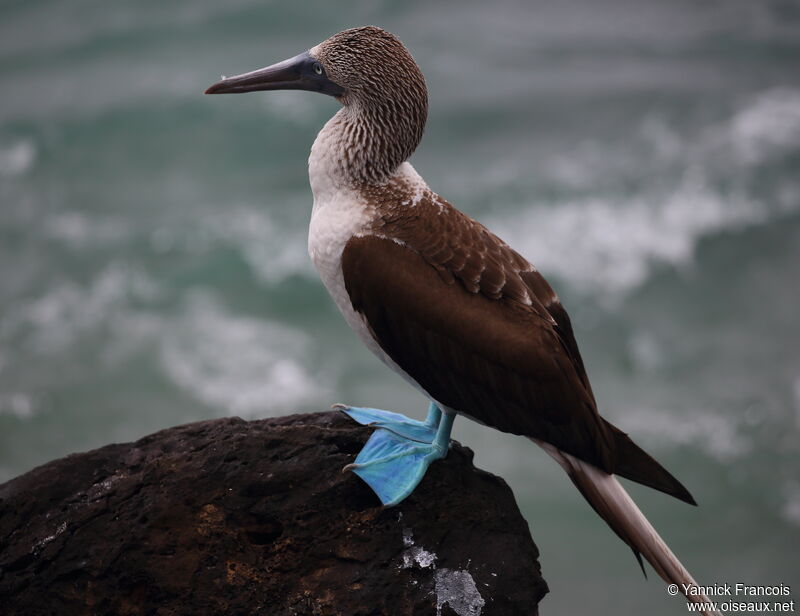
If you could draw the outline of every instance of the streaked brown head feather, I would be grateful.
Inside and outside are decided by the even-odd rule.
[[[345,107],[339,119],[342,123],[340,129],[346,140],[342,147],[351,174],[356,182],[379,183],[392,174],[400,164],[409,158],[421,140],[427,117],[428,101],[425,80],[416,62],[400,40],[389,32],[374,26],[367,26],[343,31],[334,35],[310,50],[311,55],[321,63],[330,79],[346,90],[339,99]]]

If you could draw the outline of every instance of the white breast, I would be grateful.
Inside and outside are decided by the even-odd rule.
[[[341,264],[341,258],[345,246],[352,237],[363,232],[370,219],[368,210],[355,193],[341,191],[325,201],[315,199],[309,229],[308,246],[309,254],[320,276],[323,283],[350,326],[357,331],[364,328],[363,319],[354,311],[345,287]]]
[[[327,202],[315,200],[310,223],[308,244],[309,254],[318,272],[323,283],[348,324],[370,351],[409,382],[422,391],[418,384],[410,377],[386,354],[373,337],[363,316],[354,310],[345,286],[341,263],[343,250],[347,242],[354,236],[363,232],[370,219],[369,209],[356,194],[343,192]]]

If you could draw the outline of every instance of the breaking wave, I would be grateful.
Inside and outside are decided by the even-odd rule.
[[[651,178],[631,194],[620,191],[610,194],[584,195],[531,204],[515,216],[496,214],[487,221],[488,226],[535,263],[541,270],[565,280],[579,290],[606,299],[629,291],[644,283],[656,268],[664,266],[680,267],[691,263],[697,246],[704,237],[778,220],[800,210],[800,177],[777,177],[767,189],[760,185],[763,165],[800,152],[800,90],[782,88],[761,93],[737,110],[727,122],[707,128],[694,138],[678,136],[661,118],[648,117],[640,126],[641,154],[652,171]],[[550,171],[564,186],[583,189],[602,181],[595,170],[607,168],[597,159],[605,155],[600,147],[584,146],[573,161],[555,161]],[[664,186],[672,176],[671,186]]]

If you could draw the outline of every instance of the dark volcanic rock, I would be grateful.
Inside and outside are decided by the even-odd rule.
[[[339,472],[360,449],[370,432],[337,413],[330,412],[248,422],[236,418],[202,422],[161,431],[131,444],[113,445],[51,462],[0,486],[0,612],[6,615],[73,614],[155,615],[208,614],[279,616],[293,614],[381,615],[457,614],[461,615],[534,614],[547,587],[540,575],[535,546],[508,487],[501,479],[472,467],[472,452],[456,443],[445,461],[434,463],[416,492],[397,508],[383,509],[367,486],[353,474]]]

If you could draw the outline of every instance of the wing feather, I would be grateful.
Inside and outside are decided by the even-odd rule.
[[[430,192],[413,207],[402,206],[403,200],[389,190],[381,199],[380,191],[370,196],[380,201],[378,221],[372,232],[350,239],[343,252],[342,264],[345,286],[355,310],[363,315],[375,339],[388,356],[438,402],[497,429],[538,439],[610,473],[616,473],[694,504],[686,488],[624,433],[600,417],[568,315],[551,287],[527,260],[482,225]]]
[[[408,246],[377,236],[364,236],[349,240],[342,257],[345,285],[355,310],[365,317],[381,348],[437,401],[497,429],[540,439],[611,472],[614,465],[614,440],[596,410],[592,395],[586,388],[549,312],[540,307],[509,298],[493,299],[462,284],[446,284],[424,257]]]

